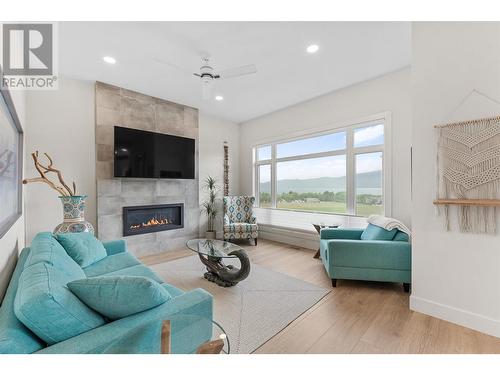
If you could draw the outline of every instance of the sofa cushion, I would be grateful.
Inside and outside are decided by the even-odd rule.
[[[25,268],[35,264],[45,262],[59,269],[68,274],[68,276],[81,279],[83,272],[81,268],[67,253],[61,245],[50,232],[41,232],[35,236],[30,247],[30,253],[26,261]]]
[[[102,275],[122,269],[141,264],[138,259],[131,254],[127,252],[123,253],[120,253],[113,255],[108,256],[105,258],[83,269],[88,278],[89,277],[101,276]]]
[[[258,230],[258,225],[256,224],[242,223],[231,223],[229,224],[225,224],[224,227],[224,232],[227,233],[240,233],[257,232]]]
[[[99,261],[107,256],[106,250],[101,242],[90,233],[86,232],[80,233],[65,233],[56,235],[57,239],[65,249],[69,256],[83,268],[90,266],[90,265]]]
[[[68,283],[68,288],[81,300],[88,306],[105,316],[114,320],[153,308],[171,299],[171,295],[157,282],[147,277],[133,276],[103,276],[99,277],[87,278]]]
[[[363,269],[380,269],[403,270],[411,270],[411,248],[410,244],[399,241],[381,241],[377,240],[371,241],[341,240],[331,240],[328,244],[329,252],[328,250],[329,263],[334,267],[341,267]]]
[[[13,273],[5,295],[0,307],[0,354],[30,354],[43,348],[47,345],[41,340],[16,318],[14,311],[14,301],[18,287],[19,279],[28,257],[30,253],[30,249],[26,248],[21,253]]]
[[[149,268],[141,264],[126,268],[112,272],[106,274],[106,276],[118,276],[122,275],[127,276],[125,275],[132,276],[141,276],[150,278],[161,284],[161,283],[165,282]]]
[[[383,240],[388,241],[393,240],[398,230],[394,229],[390,231],[387,231],[386,229],[370,224],[368,224],[368,225],[365,229],[361,235],[361,240]]]
[[[50,345],[70,338],[105,324],[104,318],[89,308],[83,303],[67,288],[66,284],[76,279],[50,264],[43,262],[24,268],[20,278],[17,292],[14,303],[14,311],[17,318],[40,338]],[[82,270],[80,277],[86,277]]]

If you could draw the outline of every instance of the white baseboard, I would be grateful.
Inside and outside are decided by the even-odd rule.
[[[479,314],[442,304],[422,298],[412,295],[410,298],[410,309],[419,312],[463,326],[480,332],[500,338],[500,321],[489,318]]]
[[[317,233],[297,229],[293,229],[261,224],[259,224],[259,238],[266,239],[287,244],[294,246],[317,250],[319,247],[319,238]]]

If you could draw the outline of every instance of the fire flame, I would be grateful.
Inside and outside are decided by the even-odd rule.
[[[153,226],[170,224],[171,222],[167,219],[163,219],[151,218],[153,219],[149,219],[146,223],[134,224],[130,226],[130,229],[136,229],[140,228],[149,227]]]

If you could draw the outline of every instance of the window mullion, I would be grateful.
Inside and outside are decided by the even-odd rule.
[[[271,207],[276,209],[277,205],[277,172],[276,174],[277,169],[276,164],[276,144],[272,144],[271,147]]]
[[[353,148],[354,138],[354,134],[353,129],[348,129],[346,137],[347,146],[346,163],[346,199],[347,213],[354,215],[355,213],[355,171],[354,152]]]
[[[260,165],[256,164],[255,163],[254,171],[255,175],[254,184],[255,198],[256,204],[255,202],[256,207],[260,207]]]

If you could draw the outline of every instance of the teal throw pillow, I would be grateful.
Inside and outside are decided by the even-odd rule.
[[[408,234],[401,231],[398,231],[394,238],[393,237],[393,241],[398,241],[409,242],[409,238]]]
[[[361,240],[382,240],[391,241],[395,237],[396,233],[399,230],[395,229],[389,231],[383,228],[370,224],[368,224],[368,225],[361,235]]]
[[[86,232],[80,233],[69,233],[57,234],[56,238],[58,241],[64,248],[70,257],[83,268],[87,267],[101,260],[107,256],[107,253],[102,243],[90,233]]]
[[[121,318],[153,308],[171,299],[171,294],[157,282],[149,278],[140,276],[100,276],[72,281],[67,284],[68,288],[82,301],[89,307],[112,320]]]

